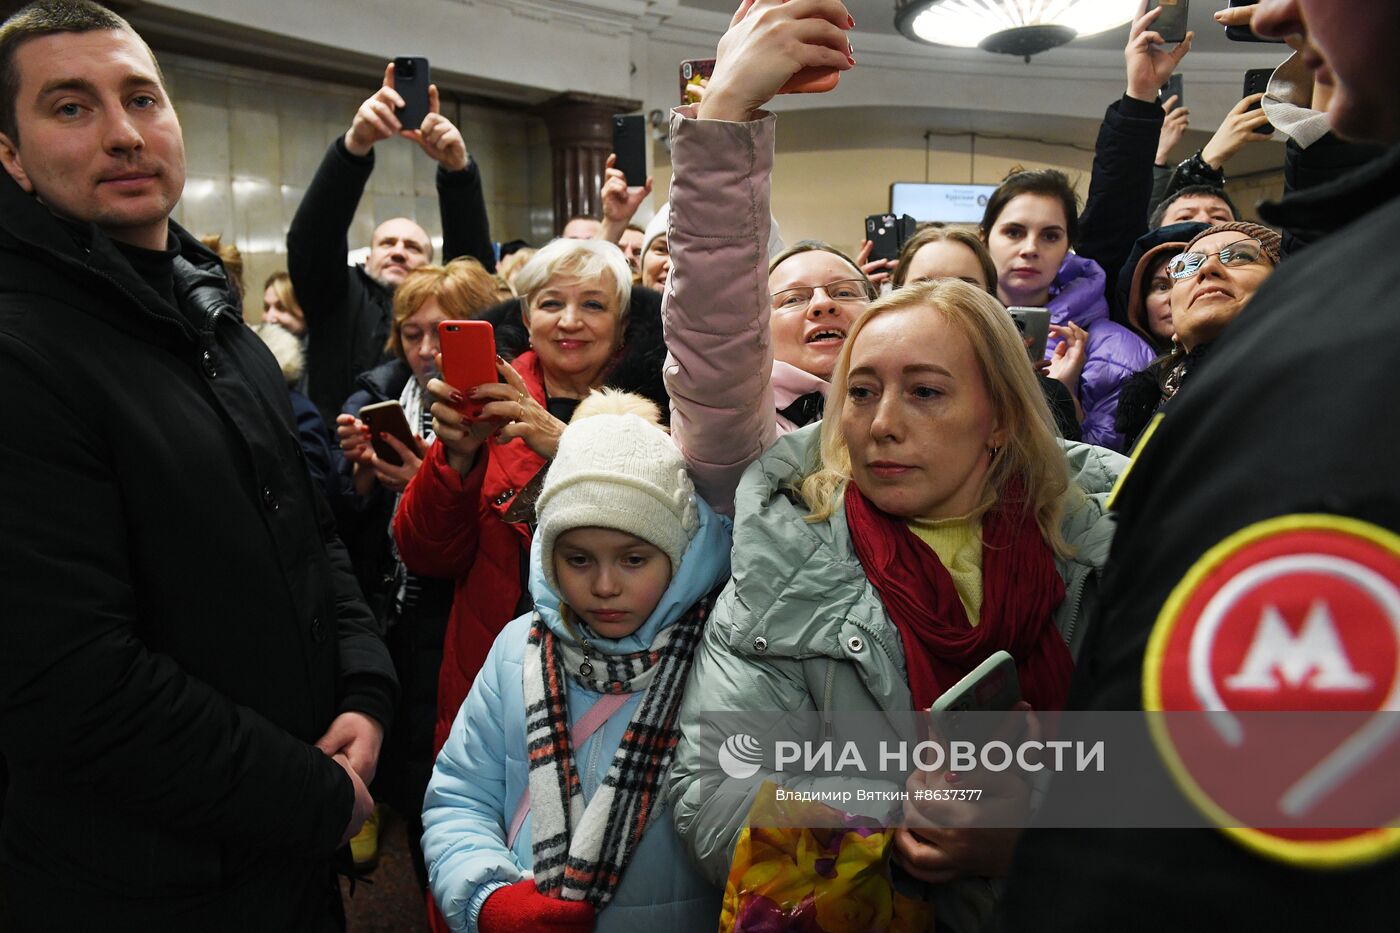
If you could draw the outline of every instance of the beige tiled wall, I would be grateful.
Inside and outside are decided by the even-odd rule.
[[[245,313],[251,322],[261,317],[261,284],[272,272],[285,268],[285,234],[300,200],[333,137],[345,132],[359,104],[376,86],[376,76],[367,76],[364,87],[325,84],[165,54],[161,63],[185,133],[189,182],[174,217],[196,235],[219,233],[243,252],[246,269]],[[444,108],[462,130],[468,147],[481,169],[493,238],[502,242],[517,238],[543,243],[552,229],[549,148],[543,122],[520,111],[449,103]],[[376,146],[376,166],[349,233],[350,249],[367,246],[376,221],[396,216],[411,216],[438,240],[441,230],[434,179],[436,164],[410,141],[394,139]]]

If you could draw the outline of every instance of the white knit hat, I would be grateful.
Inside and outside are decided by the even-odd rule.
[[[700,523],[693,483],[679,452],[668,435],[658,425],[659,413],[654,403],[639,396],[604,389],[594,392],[581,403],[562,435],[536,506],[544,578],[551,588],[559,592],[553,564],[553,549],[559,534],[579,527],[601,527],[626,532],[653,544],[669,557],[673,577]]]

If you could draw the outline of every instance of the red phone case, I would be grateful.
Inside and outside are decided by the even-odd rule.
[[[477,386],[497,382],[496,357],[493,328],[488,321],[446,320],[438,324],[439,341],[442,355],[442,379],[464,395]],[[456,409],[472,421],[480,417],[481,404],[467,399]]]

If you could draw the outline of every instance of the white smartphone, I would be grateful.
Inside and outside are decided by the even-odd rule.
[[[930,708],[930,712],[981,711],[1009,711],[1021,698],[1015,663],[1011,655],[1004,650],[998,650],[991,655],[936,699]]]

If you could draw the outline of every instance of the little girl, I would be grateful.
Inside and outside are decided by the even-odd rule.
[[[652,931],[674,933],[717,929],[721,894],[694,869],[659,801],[680,731],[675,717],[701,630],[718,590],[728,580],[731,525],[699,499],[679,453],[661,427],[656,406],[641,397],[603,391],[586,398],[563,434],[536,506],[539,524],[531,555],[530,587],[536,610],[512,621],[497,637],[439,755],[424,803],[424,848],[433,896],[453,931]]]

